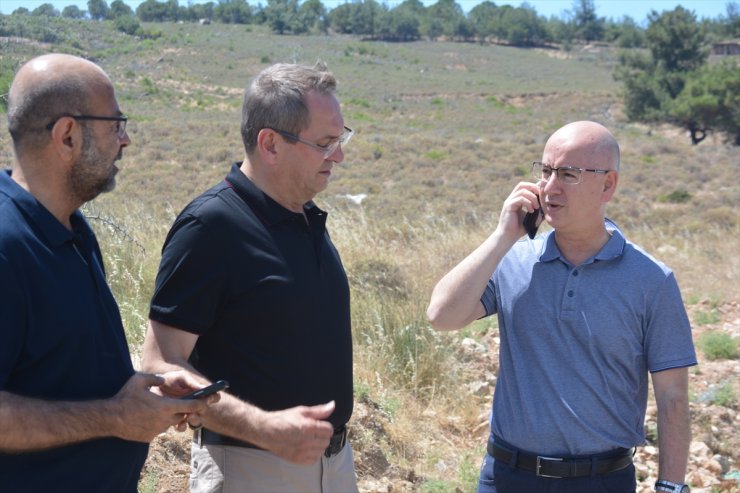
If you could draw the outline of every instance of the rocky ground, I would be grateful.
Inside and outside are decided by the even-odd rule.
[[[700,364],[690,372],[690,385],[693,439],[691,447],[687,479],[694,493],[721,493],[740,492],[740,366],[737,360],[707,360],[702,351],[698,351]],[[422,467],[396,465],[385,448],[378,444],[393,442],[388,436],[394,426],[390,417],[375,403],[366,397],[358,398],[350,427],[361,493],[409,493],[422,491],[426,478]],[[438,442],[453,450],[466,441],[479,441],[483,444],[488,431],[485,423],[491,387],[495,379],[493,370],[496,366],[497,334],[493,331],[479,343],[471,341],[461,344],[461,359],[484,379],[471,383],[465,391],[480,394],[483,398],[470,400],[480,407],[474,412],[480,424],[464,431],[449,416],[446,425],[435,427],[431,443]],[[190,443],[188,435],[170,432],[159,437],[153,442],[141,486],[142,493],[178,493],[187,491]],[[703,325],[693,324],[695,339],[709,330],[720,330],[740,339],[740,306],[736,301],[716,306],[703,302],[688,307],[693,322],[697,313],[714,311],[716,317]],[[646,427],[649,443],[637,450],[635,460],[638,477],[638,493],[651,492],[657,473],[657,443],[653,442],[656,426],[656,408],[651,399],[646,416]],[[421,417],[446,422],[431,410]],[[423,449],[425,445],[420,444],[415,448]]]

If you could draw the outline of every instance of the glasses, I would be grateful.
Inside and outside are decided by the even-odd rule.
[[[555,168],[543,163],[536,161],[532,163],[532,175],[535,179],[540,180],[548,181],[554,172],[556,172],[557,178],[561,183],[568,184],[578,184],[582,181],[583,172],[589,172],[601,174],[606,174],[613,170],[604,170],[581,168],[570,166],[562,166]]]
[[[116,122],[116,132],[119,139],[123,139],[126,133],[126,127],[128,118],[124,116],[103,116],[81,115],[61,115],[46,126],[47,130],[51,130],[54,126],[61,118],[68,117],[80,121],[94,120],[111,121]]]
[[[323,153],[323,158],[325,159],[332,155],[339,147],[347,144],[351,139],[354,134],[353,130],[345,126],[343,132],[339,138],[330,144],[325,146],[313,143],[302,139],[296,135],[288,132],[269,127],[265,127],[276,132],[287,139],[299,142],[318,150]]]

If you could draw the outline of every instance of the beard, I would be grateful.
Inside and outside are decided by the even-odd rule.
[[[112,163],[121,158],[121,150],[113,160],[106,158],[100,150],[94,144],[92,133],[86,127],[83,131],[83,145],[80,158],[71,168],[68,178],[70,188],[75,197],[83,203],[92,200],[101,193],[112,191],[116,186],[115,177],[118,170]]]

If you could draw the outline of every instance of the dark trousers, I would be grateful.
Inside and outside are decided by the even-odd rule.
[[[534,473],[514,468],[508,464],[495,461],[493,457],[486,454],[481,470],[477,493],[635,493],[636,489],[635,471],[633,463],[621,470],[606,474],[573,478],[554,478],[538,477]]]

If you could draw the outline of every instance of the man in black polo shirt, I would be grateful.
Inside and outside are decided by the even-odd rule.
[[[351,447],[346,442],[346,424],[352,413],[352,357],[349,288],[345,272],[325,226],[327,214],[312,202],[313,197],[327,187],[333,166],[344,159],[342,145],[347,143],[353,132],[345,126],[335,92],[335,79],[321,64],[313,68],[279,63],[260,72],[247,89],[244,99],[241,131],[246,153],[243,163],[234,165],[226,179],[191,202],[178,217],[166,239],[150,312],[150,327],[144,345],[144,368],[159,371],[180,368],[194,369],[210,379],[228,379],[231,392],[197,422],[192,452],[191,492],[357,492]]]
[[[206,403],[161,397],[149,390],[156,385],[174,394],[203,383],[183,373],[159,376],[134,373],[118,308],[106,282],[101,253],[92,231],[78,209],[83,203],[114,187],[117,161],[130,141],[109,77],[95,64],[74,56],[53,54],[35,58],[19,68],[8,94],[8,123],[16,158],[11,170],[0,170],[0,394],[0,490],[10,492],[136,492],[139,475],[147,455],[149,441],[169,427],[183,421],[184,413],[203,412]]]

